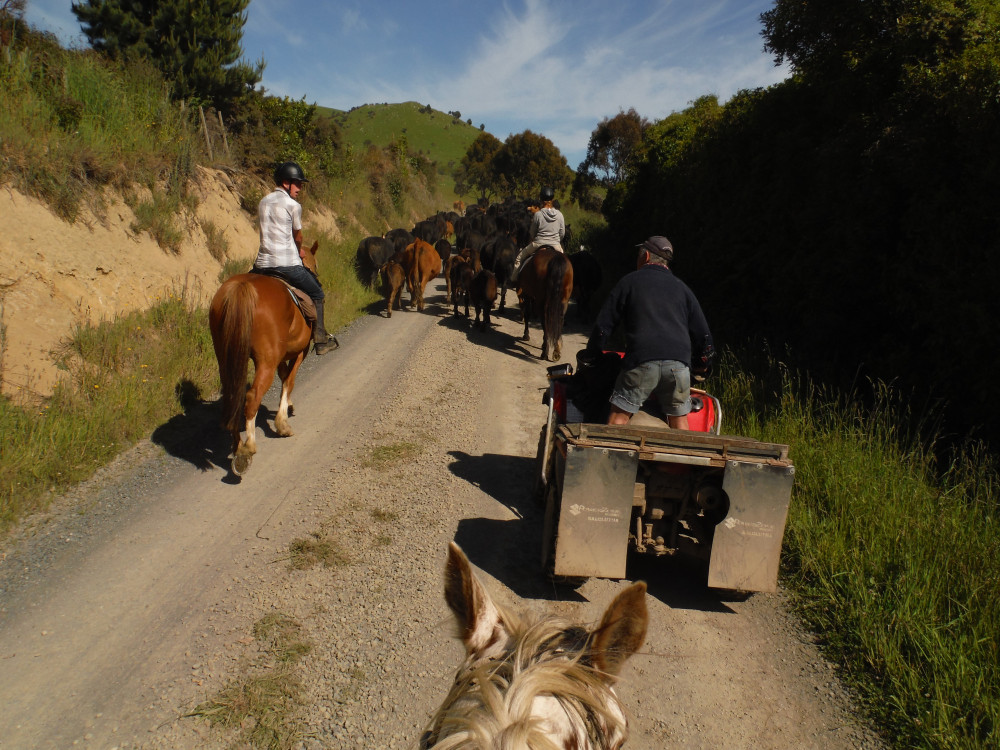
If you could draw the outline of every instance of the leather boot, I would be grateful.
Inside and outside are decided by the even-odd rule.
[[[329,335],[325,328],[324,306],[324,302],[314,300],[317,315],[317,319],[314,325],[313,332],[314,351],[316,355],[321,355],[339,348],[339,343],[335,337]]]

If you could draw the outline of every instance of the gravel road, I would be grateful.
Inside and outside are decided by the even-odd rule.
[[[241,483],[226,477],[227,442],[211,403],[176,418],[2,543],[0,561],[0,748],[226,748],[235,738],[187,714],[261,659],[252,625],[270,613],[295,617],[312,649],[295,667],[305,689],[300,748],[410,748],[449,687],[462,653],[441,590],[447,542],[460,544],[499,603],[594,621],[625,581],[591,580],[577,588],[555,586],[539,573],[540,511],[529,498],[545,381],[537,328],[530,343],[520,343],[516,307],[492,331],[478,332],[443,306],[443,279],[432,282],[426,312],[401,311],[388,320],[375,312],[339,334],[341,349],[322,358],[309,357],[296,383],[294,437],[280,440],[259,418],[259,454]],[[651,624],[645,648],[625,666],[619,691],[630,712],[631,748],[880,748],[814,643],[788,613],[783,594],[737,597],[699,587],[691,570],[668,560],[629,571],[648,581]],[[340,564],[296,570],[287,562],[292,541],[325,538],[343,552]],[[585,343],[571,306],[563,350],[570,356]],[[272,411],[278,403],[273,389],[264,402]]]

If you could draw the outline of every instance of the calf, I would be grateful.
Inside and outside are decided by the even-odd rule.
[[[467,248],[459,251],[456,255],[451,255],[445,263],[444,270],[444,275],[446,279],[446,303],[452,302],[454,290],[453,276],[451,272],[455,264],[461,261],[468,263],[472,266],[473,272],[477,272],[482,268],[478,251],[473,251]]]
[[[401,309],[400,301],[401,291],[405,281],[405,273],[403,267],[394,260],[390,260],[381,267],[380,271],[383,281],[383,291],[386,296],[387,302],[387,317],[391,318],[394,302],[398,310]]]
[[[487,270],[483,269],[474,276],[470,284],[468,296],[471,300],[476,312],[475,326],[488,331],[491,325],[490,314],[497,297],[497,280],[495,274]],[[484,317],[480,324],[480,316],[481,312]]]
[[[459,316],[459,300],[464,297],[465,309],[465,317],[469,318],[469,291],[475,272],[470,261],[462,256],[455,256],[451,265],[450,272],[451,297],[454,307],[454,315]]]
[[[437,251],[443,264],[446,264],[450,257],[451,257],[452,249],[451,243],[446,239],[439,239],[434,245],[435,250]]]

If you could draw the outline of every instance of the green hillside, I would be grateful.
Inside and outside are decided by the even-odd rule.
[[[405,138],[410,149],[426,156],[437,163],[438,173],[449,176],[480,131],[478,127],[448,114],[413,101],[395,104],[367,104],[356,107],[348,112],[319,107],[318,112],[331,115],[343,130],[345,139],[357,153],[362,153],[370,143],[382,148],[395,140]]]

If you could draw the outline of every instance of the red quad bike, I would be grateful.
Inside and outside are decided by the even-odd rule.
[[[560,579],[624,578],[627,555],[691,555],[708,562],[708,587],[733,590],[772,592],[776,591],[780,552],[794,474],[787,446],[721,434],[721,405],[705,391],[692,388],[693,409],[689,417],[690,430],[670,429],[654,404],[643,408],[626,426],[603,425],[619,353],[606,353],[611,362],[604,376],[565,364],[548,368],[549,385],[543,401],[548,407],[548,417],[539,440],[536,494],[545,505],[542,560],[548,574]]]

